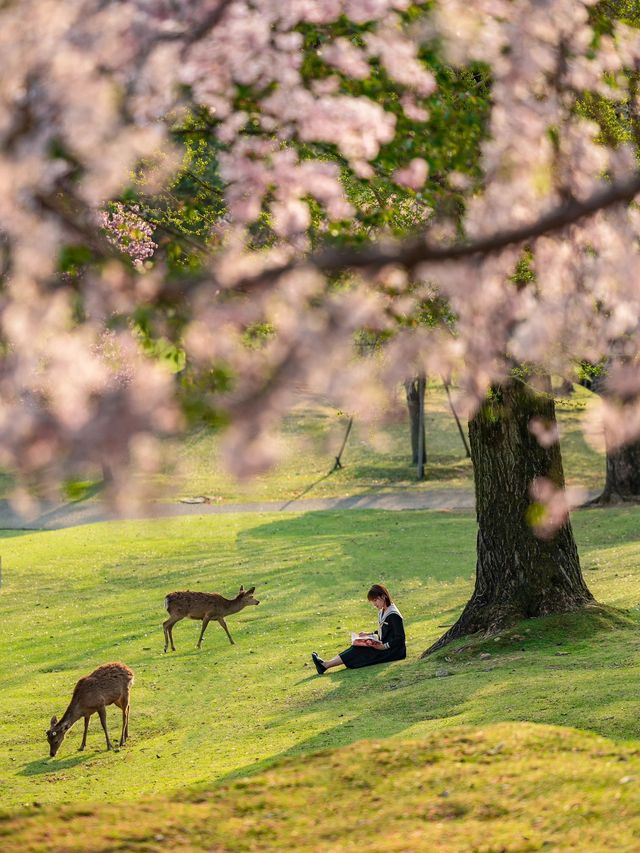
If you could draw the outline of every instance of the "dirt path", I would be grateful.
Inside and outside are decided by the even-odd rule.
[[[444,488],[428,492],[369,493],[339,498],[310,499],[229,504],[187,503],[156,503],[126,518],[139,519],[163,517],[196,516],[246,512],[260,513],[371,509],[395,511],[410,510],[469,510],[475,507],[474,495],[470,490],[450,489]],[[12,509],[7,501],[0,501],[0,529],[11,530],[52,530],[118,519],[100,502],[89,501],[60,504],[49,504],[41,507],[38,515],[30,517],[21,516]]]

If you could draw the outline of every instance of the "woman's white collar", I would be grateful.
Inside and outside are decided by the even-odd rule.
[[[393,603],[386,608],[380,611],[379,612],[379,622],[383,623],[388,616],[392,614],[396,614],[402,618],[402,616],[396,605]]]

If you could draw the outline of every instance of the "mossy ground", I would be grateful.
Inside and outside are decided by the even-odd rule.
[[[0,652],[6,664],[1,695],[0,802],[7,811],[0,847],[7,850],[160,850],[165,838],[174,849],[354,849],[390,827],[389,849],[495,850],[568,849],[586,831],[587,849],[638,849],[637,796],[640,731],[637,718],[640,630],[640,509],[580,511],[573,518],[586,579],[603,608],[520,624],[497,639],[459,643],[426,661],[418,657],[455,617],[472,589],[476,526],[470,513],[361,512],[193,517],[168,521],[111,523],[43,533],[4,533]],[[119,658],[136,670],[129,746],[107,754],[97,719],[93,719],[86,752],[77,753],[82,729],[73,728],[55,759],[49,759],[44,731],[52,714],[63,712],[75,681],[100,663]],[[410,654],[405,662],[318,677],[309,664],[309,651],[333,654],[346,645],[349,630],[371,626],[374,610],[363,600],[370,581],[388,581],[407,620]],[[209,625],[202,651],[195,650],[198,624],[184,621],[175,627],[176,653],[162,655],[162,601],[167,591],[187,587],[234,593],[240,584],[256,584],[261,604],[228,619],[234,647],[217,625]],[[611,837],[604,821],[612,814],[624,822]],[[119,729],[118,713],[109,710],[112,733]],[[69,822],[61,802],[81,814]],[[311,758],[312,753],[332,748],[339,751]],[[424,757],[435,750],[440,757],[432,764]],[[32,816],[12,816],[25,807]],[[539,730],[530,724],[563,727]]]

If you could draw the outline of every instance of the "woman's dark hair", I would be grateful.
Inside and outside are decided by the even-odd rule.
[[[367,599],[372,602],[375,598],[382,597],[384,598],[386,607],[390,606],[392,602],[390,594],[386,587],[380,584],[372,585],[367,594]]]

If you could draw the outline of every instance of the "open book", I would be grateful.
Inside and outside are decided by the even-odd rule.
[[[378,635],[373,633],[361,636],[357,633],[351,632],[351,645],[363,645],[367,646],[370,645],[371,641],[378,641],[379,639]]]

